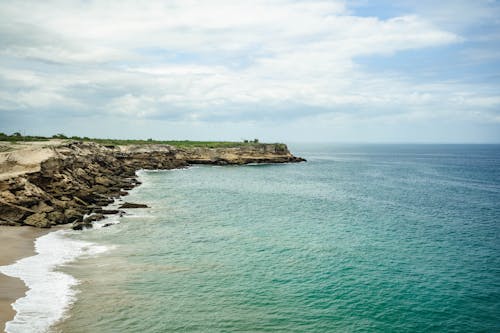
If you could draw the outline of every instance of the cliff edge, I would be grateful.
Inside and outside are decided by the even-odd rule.
[[[49,228],[54,225],[72,223],[78,228],[91,225],[92,221],[102,218],[102,213],[109,213],[101,209],[121,196],[127,195],[127,191],[139,184],[134,172],[140,169],[169,169],[186,167],[192,164],[238,165],[252,163],[281,163],[306,161],[301,158],[293,156],[284,144],[260,144],[226,148],[188,147],[178,147],[162,144],[118,145],[105,145],[92,142],[70,142],[63,140],[52,140],[47,142],[25,143],[17,145],[8,144],[0,145],[0,224],[9,225],[27,225],[38,227]]]

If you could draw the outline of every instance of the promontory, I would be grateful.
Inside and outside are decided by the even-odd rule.
[[[75,228],[92,225],[92,221],[102,218],[102,214],[107,212],[103,207],[113,202],[116,198],[127,195],[127,191],[139,184],[135,171],[142,169],[169,169],[186,167],[193,164],[236,165],[255,163],[281,163],[306,161],[292,155],[285,144],[265,144],[256,142],[212,144],[187,144],[181,141],[178,145],[150,142],[131,143],[127,142],[102,142],[59,139],[33,142],[0,142],[0,225],[26,225],[44,228],[49,228],[55,225],[72,223]]]

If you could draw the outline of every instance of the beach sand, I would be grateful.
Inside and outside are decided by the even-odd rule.
[[[27,227],[16,227],[0,226],[0,266],[8,265],[13,263],[22,258],[35,255],[34,242],[35,239],[49,232],[50,230]],[[14,317],[15,313],[11,305],[19,298],[24,296],[27,289],[25,285],[20,279],[9,277],[0,273],[0,331],[5,331],[5,323],[9,321]]]

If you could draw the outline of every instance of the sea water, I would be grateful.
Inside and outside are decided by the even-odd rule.
[[[74,240],[68,237],[69,231],[60,230],[40,237],[35,242],[36,255],[22,259],[11,265],[0,267],[0,273],[21,279],[29,289],[24,297],[20,298],[12,305],[16,312],[15,318],[6,324],[6,332],[11,333],[27,333],[46,332],[55,323],[63,319],[69,307],[75,299],[76,290],[74,287],[80,282],[72,276],[56,270],[56,268],[73,261],[80,257],[94,256],[107,250],[106,247],[83,241]]]
[[[103,245],[109,250],[97,256],[86,256],[63,267],[61,271],[79,281],[71,286],[77,294],[66,314],[68,318],[51,328],[56,332],[422,332],[499,332],[500,326],[500,145],[299,145],[291,147],[293,152],[308,159],[308,163],[273,165],[225,166],[197,166],[180,170],[139,172],[141,184],[125,200],[147,204],[151,208],[130,210],[114,226],[65,235],[74,241]]]

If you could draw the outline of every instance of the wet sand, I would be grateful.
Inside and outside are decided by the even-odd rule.
[[[13,263],[22,258],[35,255],[34,242],[35,239],[49,232],[47,229],[40,229],[28,227],[16,227],[0,226],[0,266],[8,265]],[[13,319],[15,312],[11,305],[19,298],[24,296],[27,289],[25,285],[20,279],[9,277],[0,273],[0,331],[5,331],[5,323]]]

